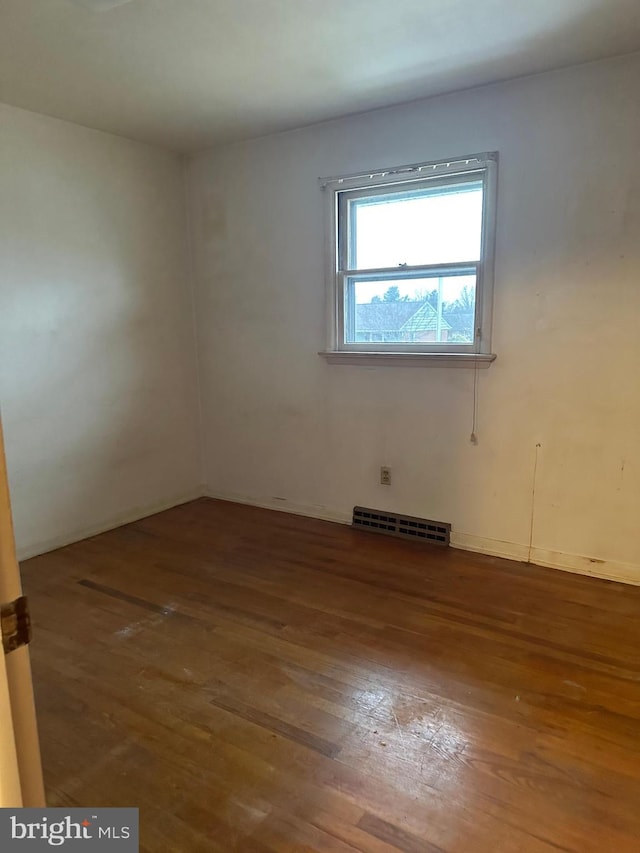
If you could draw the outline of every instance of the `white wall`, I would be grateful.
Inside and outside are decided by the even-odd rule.
[[[202,368],[207,481],[211,494],[345,520],[356,503],[450,521],[459,546],[527,559],[533,518],[533,561],[640,582],[640,443],[637,436],[640,417],[640,169],[640,55],[636,55],[362,115],[294,132],[230,146],[195,158],[191,172]],[[317,353],[325,343],[323,200],[316,177],[489,150],[501,152],[494,327],[495,365],[479,374],[479,446],[470,445],[473,371],[438,368],[329,366]],[[392,467],[393,486],[378,485],[380,464]],[[534,462],[538,443],[537,483],[533,498]]]
[[[24,557],[190,497],[199,492],[198,414],[193,323],[187,256],[183,164],[177,156],[99,132],[10,107],[0,105],[0,394],[18,547]]]

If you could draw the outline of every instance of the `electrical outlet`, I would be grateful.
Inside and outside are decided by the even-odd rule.
[[[380,483],[383,485],[391,485],[391,468],[383,465],[380,469]]]

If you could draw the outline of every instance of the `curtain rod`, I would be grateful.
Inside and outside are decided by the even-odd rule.
[[[467,169],[476,166],[481,167],[491,160],[497,160],[497,152],[488,152],[465,157],[458,157],[445,160],[440,160],[381,169],[376,169],[347,175],[318,178],[322,190],[332,184],[341,184],[352,180],[382,178],[396,175],[400,176],[425,171],[450,171],[454,169],[463,167]]]

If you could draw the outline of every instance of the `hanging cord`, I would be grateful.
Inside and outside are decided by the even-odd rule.
[[[477,361],[474,367],[473,390],[473,403],[472,424],[472,428],[469,441],[476,446],[478,443],[478,439],[476,434],[477,422],[478,394],[478,372],[479,370],[478,363]]]
[[[535,457],[532,480],[531,508],[530,523],[530,530],[527,562],[530,563],[532,554],[534,532],[535,510],[536,490],[538,466],[539,452],[542,445],[539,441],[535,447]]]
[[[469,439],[471,444],[476,445],[478,444],[478,440],[476,431],[477,427],[478,399],[478,378],[479,364],[476,359],[474,366],[473,389],[473,400],[472,423],[472,427],[470,437]],[[481,342],[481,329],[477,328],[477,334],[478,342]]]

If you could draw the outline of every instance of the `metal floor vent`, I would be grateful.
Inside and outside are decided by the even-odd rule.
[[[374,532],[397,536],[410,539],[416,539],[446,546],[450,545],[450,536],[451,524],[433,521],[420,518],[392,513],[356,506],[353,511],[353,517],[352,526]]]

